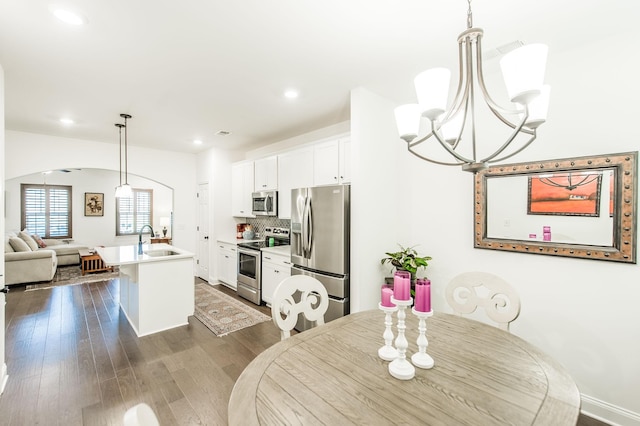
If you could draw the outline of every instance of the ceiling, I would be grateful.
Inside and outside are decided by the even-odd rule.
[[[349,119],[351,89],[361,86],[400,103],[414,100],[412,79],[420,71],[435,66],[457,67],[457,35],[466,28],[467,1],[461,0],[241,0],[237,1],[201,0],[168,1],[164,0],[1,0],[0,5],[0,61],[5,73],[5,127],[12,130],[115,143],[119,137],[114,123],[121,122],[120,113],[130,113],[129,144],[190,153],[213,148],[249,150]],[[485,52],[516,40],[548,43],[551,56],[584,43],[633,28],[640,13],[640,3],[635,0],[527,0],[477,0],[472,3],[474,25],[485,29],[483,44]],[[82,14],[88,21],[83,27],[72,27],[57,20],[48,9],[51,4],[64,5]],[[286,99],[282,93],[290,87],[300,91],[298,99]],[[75,124],[63,127],[58,120],[64,116],[75,120]],[[220,130],[231,132],[228,136],[215,135]],[[194,138],[204,141],[199,147],[193,144]]]

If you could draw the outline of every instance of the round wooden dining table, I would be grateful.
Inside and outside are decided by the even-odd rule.
[[[253,360],[242,373],[233,388],[228,409],[230,425],[278,425],[289,424],[312,425],[394,425],[576,425],[580,408],[580,395],[574,381],[562,366],[534,346],[514,335],[483,323],[458,316],[436,312],[427,321],[428,353],[436,363],[431,369],[416,368],[415,378],[400,381],[389,374],[387,361],[378,358],[378,349],[384,345],[384,315],[379,309],[352,314],[296,335],[269,348]],[[407,359],[417,351],[418,319],[408,311],[406,336],[409,343]],[[393,330],[397,334],[395,316]]]

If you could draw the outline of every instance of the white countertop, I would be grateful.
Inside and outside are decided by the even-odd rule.
[[[236,245],[240,243],[254,242],[259,241],[263,241],[264,239],[263,238],[255,239],[238,239],[234,237],[230,237],[226,238],[222,237],[217,239],[218,242],[232,244]]]
[[[282,246],[269,247],[261,248],[262,252],[275,254],[278,255],[288,255],[288,257],[291,253],[291,246],[289,245],[284,245]]]
[[[161,243],[159,244],[142,244],[143,254],[138,254],[138,245],[133,245],[109,247],[96,247],[97,252],[107,266],[112,266],[152,262],[162,262],[188,258],[192,258],[196,255],[187,251],[168,244]],[[144,253],[156,250],[171,250],[180,254],[166,256],[150,256]]]

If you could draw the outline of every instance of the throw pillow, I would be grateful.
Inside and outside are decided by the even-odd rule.
[[[36,242],[40,248],[46,248],[47,246],[43,239],[39,236],[39,235],[36,234],[32,235],[33,238]]]
[[[32,251],[27,243],[22,239],[18,237],[11,237],[9,240],[10,245],[12,246],[13,250],[17,252],[21,252]]]
[[[9,242],[9,239],[6,239],[5,242],[4,248],[4,252],[7,253],[14,252],[13,248]]]
[[[38,244],[31,236],[26,230],[24,230],[19,232],[18,236],[25,241],[25,242],[29,247],[31,251],[35,251],[39,248]]]

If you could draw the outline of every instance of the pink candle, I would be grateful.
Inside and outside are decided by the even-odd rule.
[[[381,305],[385,307],[392,307],[396,306],[391,302],[391,297],[393,293],[393,291],[390,286],[386,285],[383,285],[381,289]]]
[[[423,312],[431,312],[430,284],[430,282],[428,279],[423,279],[421,278],[417,280],[415,290],[415,301],[414,306],[416,311]]]
[[[408,277],[403,277],[403,300],[409,300],[411,297],[411,292],[410,294],[411,286],[411,281],[410,276]]]
[[[394,275],[394,282],[393,295],[396,300],[409,300],[410,296],[410,276],[409,272],[405,271],[397,271]]]
[[[430,284],[432,283],[427,278],[425,288],[426,286],[425,297],[425,312],[431,312],[431,290],[430,292],[431,287]]]

